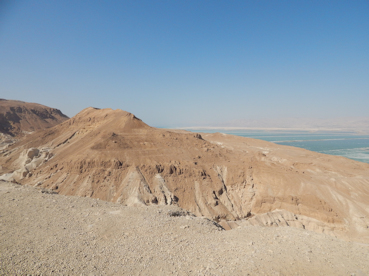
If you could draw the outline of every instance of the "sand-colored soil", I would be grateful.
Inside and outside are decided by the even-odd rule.
[[[87,108],[72,118],[50,128],[38,130],[31,134],[14,139],[4,132],[0,139],[0,275],[249,275],[369,275],[369,164],[257,140],[218,133],[210,134],[152,128],[131,114],[121,110]]]
[[[229,231],[223,231],[210,220],[193,216],[177,207],[171,206],[152,206],[130,207],[94,199],[52,194],[45,190],[0,181],[0,275],[236,275],[369,275],[369,245],[344,241],[329,236],[291,227],[276,227],[242,226]]]
[[[200,134],[184,131],[152,128],[131,114],[121,110],[87,108],[72,118],[49,129],[36,132],[3,149],[0,156],[0,179],[12,180],[22,184],[50,189],[60,194],[96,198],[129,206],[176,205],[198,216],[204,216],[219,223],[227,229],[243,225],[270,226],[290,226],[325,233],[345,239],[369,242],[369,164],[354,161],[346,158],[321,154],[302,149],[278,145],[259,140],[222,134]]]

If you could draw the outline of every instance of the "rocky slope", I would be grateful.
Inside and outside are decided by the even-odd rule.
[[[369,164],[353,161],[342,157],[330,156],[253,139],[221,134],[198,134],[189,132],[151,128],[130,113],[120,110],[88,108],[66,121],[52,128],[35,133],[2,151],[0,159],[0,178],[29,185],[51,189],[61,194],[96,198],[129,206],[162,205],[177,205],[199,216],[203,216],[218,222],[226,229],[249,225],[264,226],[292,226],[330,234],[352,240],[369,241]]]
[[[7,183],[0,180],[0,275],[243,275],[369,275],[369,248],[367,244],[343,241],[329,236],[291,227],[277,227],[241,226],[230,231],[223,231],[208,219],[195,217],[175,206],[153,206],[131,207],[89,198],[82,198],[52,194],[47,190]]]
[[[20,101],[0,99],[0,133],[1,133],[13,136],[21,136],[27,133],[42,129],[48,128],[60,123],[68,119],[69,118],[60,111],[60,110],[53,108],[34,103],[29,103]]]

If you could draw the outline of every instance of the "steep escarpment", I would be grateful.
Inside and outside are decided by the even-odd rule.
[[[88,108],[66,121],[52,128],[35,133],[2,151],[0,161],[2,178],[25,184],[51,189],[61,194],[97,198],[130,206],[143,205],[177,205],[199,216],[204,216],[220,223],[225,227],[234,228],[241,224],[271,226],[293,226],[355,239],[369,237],[369,165],[344,158],[320,154],[297,148],[282,146],[258,140],[221,134],[200,134],[184,131],[152,128],[130,113],[120,110]]]
[[[69,118],[60,111],[60,110],[42,105],[34,103],[29,103],[20,101],[0,99],[0,133],[1,133],[13,136],[21,136],[27,133],[42,129],[48,128],[60,123],[68,119]]]

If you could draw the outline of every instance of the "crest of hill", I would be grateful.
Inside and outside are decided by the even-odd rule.
[[[126,134],[136,132],[140,132],[151,128],[132,114],[120,109],[114,110],[109,108],[103,109],[90,107],[83,110],[73,117],[54,127],[37,133],[32,134],[20,143],[32,147],[39,147],[43,145],[50,145],[50,147],[56,146],[58,148],[63,145],[64,149],[66,147],[72,151],[66,151],[71,157],[76,155],[79,151],[87,150],[97,144],[100,144],[105,140],[118,135],[115,133],[122,133]],[[73,137],[73,146],[69,143]]]
[[[128,132],[134,129],[145,128],[149,126],[136,117],[131,113],[118,109],[114,110],[110,108],[102,109],[90,107],[85,109],[80,112],[75,116],[68,121],[68,126],[71,127],[89,126],[90,127],[98,127],[103,124],[107,127],[107,123],[111,127],[118,130]]]
[[[132,114],[122,110],[90,108],[83,110],[72,118],[51,128],[36,132],[1,151],[0,160],[0,178],[52,190],[61,194],[97,198],[130,206],[161,205],[177,205],[199,216],[204,216],[220,223],[226,228],[233,228],[243,224],[266,226],[292,226],[354,239],[369,239],[369,165],[341,157],[324,155],[302,149],[278,145],[269,142],[219,133],[203,134],[150,127]]]
[[[60,110],[35,103],[29,103],[20,101],[0,99],[0,131],[1,133],[13,136],[22,136],[30,132],[52,127],[68,119]]]

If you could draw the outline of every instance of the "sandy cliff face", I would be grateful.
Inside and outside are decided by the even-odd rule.
[[[52,128],[32,134],[16,144],[2,151],[0,161],[2,178],[26,184],[52,189],[61,194],[98,198],[131,206],[157,204],[162,205],[175,204],[199,216],[204,216],[219,222],[227,229],[239,225],[292,226],[328,233],[351,239],[369,239],[369,165],[340,157],[324,155],[297,148],[282,146],[263,141],[223,134],[198,134],[189,132],[151,128],[130,113],[120,110],[88,108],[66,121]]]
[[[68,119],[69,118],[60,111],[60,110],[34,103],[29,103],[18,101],[12,100],[8,100],[0,99],[0,133],[7,134],[13,136],[21,136],[26,133],[36,131],[36,130],[48,128],[60,123]]]

